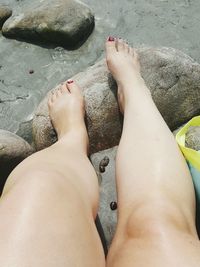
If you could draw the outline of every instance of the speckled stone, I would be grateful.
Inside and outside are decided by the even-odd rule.
[[[187,55],[176,49],[163,47],[164,48],[142,48],[138,49],[141,65],[141,72],[147,85],[149,88],[153,99],[158,108],[171,130],[175,129],[195,115],[200,113],[200,65]],[[112,147],[118,144],[120,138],[122,126],[122,119],[119,111],[116,94],[116,86],[115,82],[108,71],[104,60],[99,62],[85,71],[78,74],[73,77],[83,90],[86,104],[86,118],[90,140],[90,151],[91,153]],[[33,135],[37,150],[39,150],[55,142],[56,137],[49,119],[47,104],[48,94],[41,103],[35,113],[33,121]]]
[[[3,25],[2,32],[5,37],[19,39],[32,42],[41,42],[47,45],[56,44],[71,49],[75,48],[84,42],[91,33],[94,27],[94,16],[88,6],[79,1],[73,0],[48,0],[44,1],[30,1],[24,2],[23,8],[17,12]]]

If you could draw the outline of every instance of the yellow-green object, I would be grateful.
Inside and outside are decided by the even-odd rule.
[[[193,180],[195,192],[196,200],[196,224],[199,237],[200,237],[200,151],[197,151],[193,149],[185,147],[185,142],[186,134],[190,126],[200,126],[200,116],[197,116],[193,118],[177,133],[176,138],[178,144],[187,161],[190,172]]]
[[[190,126],[200,126],[200,116],[197,116],[193,118],[177,133],[176,138],[177,142],[179,145],[182,152],[189,163],[191,163],[199,172],[200,170],[200,153],[197,151],[193,149],[185,147],[185,137],[188,130]]]

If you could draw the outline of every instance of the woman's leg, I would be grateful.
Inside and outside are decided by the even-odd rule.
[[[0,203],[0,266],[8,267],[73,267],[71,266],[84,267],[95,266],[104,267],[105,263],[103,250],[101,244],[94,222],[97,213],[98,201],[98,181],[94,170],[87,157],[88,137],[84,122],[84,104],[82,95],[79,89],[75,83],[71,82],[60,89],[49,99],[49,106],[50,116],[58,135],[58,142],[46,149],[34,154],[21,163],[11,174],[5,186]]]
[[[107,264],[109,267],[158,266],[172,266],[177,267],[189,266],[191,267],[200,265],[200,244],[197,235],[195,225],[195,201],[194,190],[191,177],[184,159],[176,143],[172,134],[158,111],[144,82],[140,75],[139,64],[136,52],[121,40],[112,40],[112,37],[106,44],[108,67],[118,83],[119,104],[121,109],[124,113],[124,120],[123,131],[117,154],[116,163],[116,175],[118,195],[118,224],[116,234],[109,252]]]

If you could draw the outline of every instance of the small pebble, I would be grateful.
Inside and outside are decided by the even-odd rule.
[[[100,162],[100,165],[106,167],[109,163],[110,160],[109,159],[106,155]]]
[[[109,159],[106,155],[100,162],[99,165],[99,169],[101,173],[105,172],[105,168],[109,163],[110,160]]]
[[[99,171],[102,173],[106,172],[105,171],[105,166],[101,165],[99,165]]]
[[[111,210],[116,210],[117,208],[117,202],[114,201],[110,203],[110,206]]]
[[[33,74],[34,72],[34,70],[30,70],[29,73],[29,74]]]

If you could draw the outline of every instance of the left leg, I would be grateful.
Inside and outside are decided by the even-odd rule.
[[[200,266],[200,244],[195,227],[195,201],[194,190],[191,177],[184,159],[171,133],[156,107],[146,86],[140,74],[140,67],[136,52],[120,39],[106,42],[108,67],[118,83],[118,93],[121,110],[124,114],[123,130],[116,158],[116,176],[118,199],[118,223],[116,233],[108,255],[107,264],[108,267],[170,267],[195,267]]]
[[[54,125],[58,134],[58,142],[46,149],[34,154],[21,163],[11,174],[5,186],[0,203],[0,266],[9,267],[9,266],[16,267],[70,267],[74,266],[81,267],[104,267],[105,263],[103,250],[101,244],[94,222],[97,213],[98,201],[98,181],[94,170],[87,156],[88,139],[86,129],[84,122],[84,111],[83,98],[77,86],[73,83],[61,88],[62,90],[56,92],[49,102],[50,115]]]

